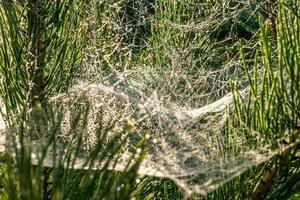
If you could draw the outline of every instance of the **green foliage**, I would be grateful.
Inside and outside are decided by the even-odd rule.
[[[61,129],[63,113],[56,113],[57,109],[68,111],[60,106],[47,107],[49,117],[46,135],[39,142],[39,147],[36,142],[27,137],[34,131],[34,122],[27,120],[31,117],[25,115],[17,117],[11,117],[8,122],[12,125],[7,128],[8,135],[7,139],[11,145],[7,145],[8,152],[2,158],[5,164],[1,164],[2,169],[1,174],[3,178],[1,183],[3,196],[9,199],[117,199],[129,199],[136,189],[135,183],[136,181],[138,168],[142,160],[145,155],[145,151],[133,154],[126,165],[121,172],[117,170],[119,159],[122,155],[123,148],[127,140],[128,136],[121,139],[121,135],[117,135],[113,137],[107,134],[107,130],[101,126],[101,117],[97,128],[99,131],[97,135],[98,140],[95,146],[89,151],[85,153],[82,148],[82,144],[87,125],[89,109],[89,105],[79,101],[75,106],[72,116],[70,129],[66,131],[71,133],[72,138],[68,144],[63,144],[59,139],[59,135],[62,131]],[[142,142],[139,147],[143,149]],[[80,170],[76,169],[78,165]]]
[[[70,0],[59,3],[55,1],[33,1],[28,3],[16,1],[5,0],[1,2],[0,15],[1,13],[1,40],[0,69],[3,76],[1,87],[1,94],[7,110],[15,109],[20,105],[25,105],[34,98],[41,100],[45,97],[57,92],[64,91],[70,84],[75,71],[80,66],[82,57],[81,53],[85,38],[83,36],[85,29],[81,21],[83,19],[82,6],[80,2]]]
[[[300,26],[300,19],[293,13],[299,13],[299,9],[291,10],[287,2],[284,1],[279,3],[277,28],[278,27],[276,48],[271,46],[275,44],[270,40],[272,24],[268,23],[263,25],[261,20],[261,53],[256,53],[254,64],[254,69],[251,71],[243,51],[241,53],[242,62],[250,84],[250,91],[248,99],[240,95],[235,88],[235,113],[230,120],[232,125],[239,128],[238,130],[243,133],[250,143],[255,140],[259,134],[260,141],[275,149],[279,145],[285,148],[275,158],[265,165],[257,168],[262,170],[254,180],[258,181],[253,191],[248,194],[251,198],[256,199],[268,198],[269,199],[287,199],[299,190],[298,186],[299,184],[299,157],[295,156],[299,151],[299,122],[300,118],[299,111],[300,89],[299,85],[300,71],[299,55],[300,49],[299,43],[300,39],[300,35],[298,30]],[[260,72],[259,63],[263,63],[262,71]],[[298,9],[300,4],[293,1]],[[230,133],[234,134],[231,129]]]
[[[0,26],[1,30],[0,47],[0,68],[1,80],[0,93],[7,111],[5,116],[9,146],[9,151],[0,155],[0,199],[174,199],[183,199],[188,197],[172,181],[151,177],[139,177],[137,171],[145,155],[144,147],[145,139],[139,143],[142,153],[134,153],[122,171],[117,171],[117,166],[127,140],[133,134],[124,132],[125,138],[118,134],[112,137],[108,136],[109,128],[102,126],[100,112],[96,145],[87,152],[82,148],[83,140],[88,128],[89,104],[79,99],[71,108],[71,126],[67,131],[71,138],[70,142],[66,144],[60,141],[58,136],[62,131],[63,118],[69,108],[49,102],[47,97],[67,90],[76,76],[88,79],[96,79],[120,69],[137,69],[149,66],[158,71],[165,77],[165,81],[154,86],[149,83],[149,87],[164,87],[170,83],[176,82],[175,87],[169,88],[171,101],[176,98],[190,106],[202,104],[195,99],[186,99],[185,94],[192,92],[199,95],[212,90],[210,79],[199,88],[187,89],[187,85],[198,81],[203,69],[207,72],[217,69],[226,69],[225,75],[220,77],[220,82],[226,82],[230,79],[239,78],[243,72],[233,73],[242,66],[250,87],[248,97],[243,97],[238,91],[238,85],[232,85],[235,103],[224,132],[229,137],[235,134],[243,134],[249,142],[249,147],[256,142],[258,133],[261,141],[272,149],[284,148],[269,161],[251,169],[220,187],[204,199],[299,199],[300,183],[299,139],[300,105],[300,9],[300,2],[295,0],[269,1],[253,1],[245,10],[245,4],[234,1],[205,1],[174,1],[170,0],[136,1],[101,1],[97,2],[71,0],[57,1],[23,1],[3,0],[0,4]],[[165,70],[170,67],[180,74],[192,77],[189,81],[185,80],[170,79],[168,74],[164,74]],[[50,167],[44,162],[49,154],[54,157]],[[82,160],[84,170],[75,168],[77,160]],[[213,91],[212,99],[218,98],[223,92]],[[244,44],[239,59],[237,56],[240,43]],[[36,150],[36,137],[42,141]],[[207,20],[204,27],[198,26],[202,20]],[[41,152],[33,160],[30,156],[37,152]],[[188,198],[195,199],[201,198],[196,194]],[[259,39],[261,50],[255,45]],[[89,66],[97,68],[90,73]],[[171,94],[175,93],[183,93],[180,97]]]
[[[62,120],[69,108],[63,107],[47,101],[49,96],[66,90],[70,85],[84,58],[83,48],[87,44],[85,34],[87,29],[84,18],[84,2],[71,0],[63,1],[39,1],[19,2],[6,0],[0,2],[1,25],[1,60],[0,64],[1,80],[1,96],[6,108],[5,120],[6,124],[7,153],[1,155],[1,180],[0,185],[1,199],[129,199],[135,188],[135,182],[138,167],[144,156],[144,152],[132,155],[122,172],[116,172],[115,168],[117,164],[127,137],[121,139],[121,134],[111,137],[106,133],[110,130],[98,124],[98,140],[95,146],[86,156],[86,160],[80,159],[84,151],[82,147],[84,134],[88,129],[87,125],[89,110],[89,104],[79,100],[72,106],[70,127],[68,131],[72,138],[66,146],[60,140],[59,135],[62,131]],[[78,160],[82,162],[80,166],[86,170],[75,170]],[[53,159],[48,157],[53,154]]]

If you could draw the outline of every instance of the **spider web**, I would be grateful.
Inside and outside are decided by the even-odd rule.
[[[240,87],[240,95],[246,99],[248,92],[248,85],[240,63],[238,53],[234,53],[234,49],[239,45],[239,41],[233,41],[237,30],[231,28],[242,22],[237,22],[227,31],[231,34],[220,33],[226,24],[242,16],[245,11],[252,11],[247,15],[250,20],[258,9],[257,2],[252,4],[248,2],[231,5],[229,1],[225,1],[221,4],[216,3],[207,11],[205,3],[192,3],[192,1],[141,1],[118,1],[111,3],[96,1],[90,8],[91,42],[86,52],[85,65],[68,92],[50,97],[49,104],[64,104],[66,108],[59,138],[62,143],[68,143],[71,136],[69,132],[70,120],[74,104],[86,102],[91,106],[88,118],[88,129],[83,136],[82,150],[87,152],[96,145],[97,137],[96,133],[97,113],[101,112],[104,125],[112,120],[116,120],[115,126],[110,130],[109,134],[128,132],[132,133],[125,146],[124,152],[117,165],[114,169],[124,170],[132,154],[141,151],[136,147],[141,138],[147,138],[147,146],[148,152],[139,169],[139,174],[143,175],[169,178],[184,189],[188,193],[197,193],[205,195],[224,183],[239,175],[249,168],[268,160],[283,149],[278,145],[275,149],[265,144],[263,135],[255,132],[247,137],[232,127],[233,133],[229,136],[224,130],[230,112],[233,108],[233,96],[227,84],[231,81],[236,82]],[[219,38],[219,46],[207,45],[209,41],[206,30],[215,31],[215,37]],[[246,48],[257,48],[256,33],[253,33]],[[183,8],[190,12],[169,13],[167,6],[177,6],[179,10]],[[231,40],[230,47],[216,54],[216,49]],[[214,59],[227,56],[231,58],[228,62],[214,62]],[[101,15],[97,9],[100,5],[110,9],[109,13],[105,12]],[[43,162],[48,166],[54,166],[51,156]],[[75,164],[73,168],[82,168],[84,157]],[[170,36],[163,38],[167,29]],[[105,36],[98,33],[109,30]],[[0,138],[0,147],[5,141]],[[151,31],[158,33],[151,36]]]

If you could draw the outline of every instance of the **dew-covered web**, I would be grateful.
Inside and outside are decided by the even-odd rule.
[[[265,161],[278,152],[271,149],[259,142],[260,136],[256,134],[256,143],[248,144],[245,137],[237,132],[229,137],[222,131],[228,115],[228,109],[232,104],[233,98],[231,92],[218,100],[199,108],[190,108],[177,105],[175,102],[165,101],[159,96],[159,92],[154,90],[148,97],[138,86],[142,86],[140,81],[139,83],[130,82],[127,76],[127,81],[120,82],[113,86],[107,86],[100,83],[96,84],[81,83],[73,87],[68,95],[60,95],[52,98],[51,101],[65,102],[69,102],[79,97],[87,100],[92,107],[89,117],[88,130],[84,137],[84,141],[83,149],[88,152],[95,144],[97,138],[95,133],[96,125],[95,121],[96,117],[95,113],[103,112],[102,120],[105,122],[116,118],[117,122],[109,134],[120,133],[125,129],[132,134],[127,143],[123,155],[120,159],[116,169],[123,170],[132,154],[139,152],[139,148],[135,147],[142,138],[147,138],[147,155],[139,169],[139,174],[144,175],[169,178],[175,182],[188,192],[194,192],[204,194],[213,190],[219,185],[235,177],[250,167]],[[62,140],[68,141],[68,135],[61,134]],[[246,93],[242,90],[242,94]],[[118,87],[119,84],[123,85]]]
[[[85,53],[85,63],[69,91],[50,97],[49,102],[58,102],[68,105],[79,99],[83,99],[91,105],[88,121],[88,130],[83,136],[82,150],[87,151],[92,148],[97,140],[95,131],[97,118],[95,114],[101,112],[103,123],[116,120],[114,127],[110,129],[109,134],[127,132],[131,133],[117,168],[123,170],[131,155],[139,150],[136,146],[142,138],[147,138],[147,154],[139,169],[141,175],[169,178],[189,193],[193,192],[204,194],[213,190],[219,185],[235,177],[251,167],[269,159],[281,149],[271,148],[262,142],[264,136],[257,132],[246,138],[242,131],[233,129],[229,135],[224,129],[230,112],[233,108],[233,96],[229,87],[230,80],[240,86],[240,96],[247,98],[248,85],[239,58],[240,41],[247,41],[246,54],[250,58],[258,47],[256,27],[244,27],[246,34],[239,33],[238,27],[243,20],[257,20],[259,9],[258,2],[238,2],[234,5],[229,5],[229,1],[225,1],[221,4],[212,2],[213,6],[206,3],[194,3],[198,1],[148,1],[144,0],[130,1],[96,1],[88,8],[90,17],[87,21],[90,27],[90,43]],[[68,120],[71,111],[66,110],[62,129],[68,129]],[[61,131],[60,139],[66,143],[71,136]]]

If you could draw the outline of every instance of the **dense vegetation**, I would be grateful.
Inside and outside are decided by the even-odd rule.
[[[5,108],[2,113],[6,126],[7,151],[0,153],[0,199],[201,199],[300,199],[300,57],[300,2],[296,0],[279,0],[252,1],[218,0],[206,1],[186,0],[182,1],[166,0],[120,0],[98,1],[63,0],[59,1],[31,0],[24,1],[2,0],[0,4],[0,62],[1,98]],[[76,159],[82,156],[85,132],[89,129],[90,102],[78,98],[66,105],[51,102],[51,97],[66,92],[80,80],[91,82],[103,82],[108,85],[114,83],[119,72],[133,71],[137,72],[149,70],[154,70],[158,77],[156,82],[145,80],[146,86],[145,92],[152,91],[154,87],[167,101],[194,108],[200,107],[216,100],[232,91],[234,95],[231,110],[221,131],[228,138],[234,138],[237,132],[247,138],[249,148],[254,148],[258,144],[256,133],[259,133],[259,143],[276,153],[264,162],[250,168],[239,175],[219,184],[216,189],[208,194],[189,193],[170,179],[138,175],[138,169],[147,153],[147,137],[134,138],[136,124],[129,120],[120,133],[109,134],[118,123],[118,119],[104,120],[101,114],[106,111],[101,109],[97,115],[99,123],[95,125],[96,137],[95,145],[88,150],[82,166],[76,168]],[[67,131],[71,136],[64,151],[58,153],[58,159],[54,153],[52,163],[44,162],[50,149],[55,150],[60,148],[58,141],[64,115],[70,111],[70,125]],[[122,170],[117,169],[118,158],[124,153],[125,146],[128,140],[134,140],[135,149]],[[41,152],[32,160],[31,152]],[[101,165],[96,170],[92,167],[100,161]],[[232,154],[242,151],[233,149]]]

